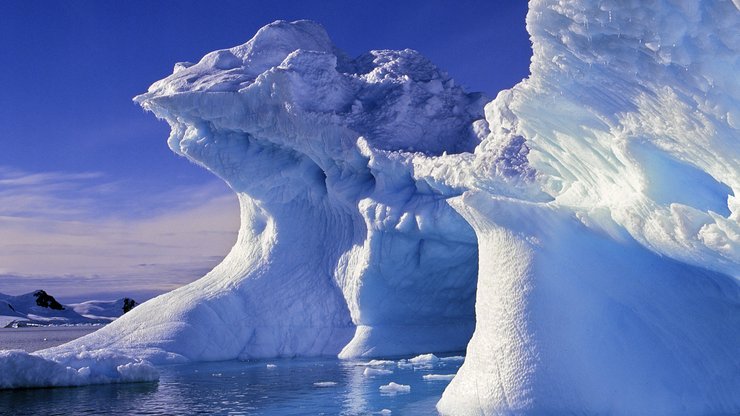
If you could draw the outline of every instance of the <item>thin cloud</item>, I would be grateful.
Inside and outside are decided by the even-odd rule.
[[[128,194],[124,183],[106,182],[104,175],[93,173],[37,172],[27,173],[0,166],[0,292],[16,294],[50,286],[51,281],[60,295],[69,297],[84,291],[89,293],[91,287],[104,288],[105,293],[160,293],[196,279],[220,261],[234,243],[238,227],[238,205],[235,196],[223,184],[216,181],[203,185],[181,186],[176,189],[145,194]]]

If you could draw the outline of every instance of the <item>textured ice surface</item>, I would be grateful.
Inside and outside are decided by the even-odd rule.
[[[31,387],[77,386],[82,385],[107,383],[128,382],[156,381],[159,377],[157,370],[146,361],[136,360],[111,350],[85,351],[73,354],[56,354],[51,358],[47,358],[40,354],[30,354],[20,350],[2,350],[0,354],[0,389]]]
[[[171,125],[170,148],[223,178],[237,194],[241,205],[241,227],[236,245],[221,264],[200,280],[137,307],[120,320],[87,337],[56,349],[55,353],[87,348],[118,348],[149,360],[213,360],[304,355],[378,356],[464,349],[473,331],[477,249],[474,231],[439,195],[412,178],[409,161],[416,156],[472,151],[481,139],[472,124],[483,117],[482,96],[466,93],[417,51],[373,51],[352,60],[334,48],[322,27],[310,21],[276,22],[263,28],[247,44],[208,54],[197,64],[177,64],[174,74],[156,83],[135,101]]]
[[[353,60],[336,50],[321,27],[305,21],[268,24],[247,44],[210,53],[196,64],[183,63],[135,100],[171,125],[170,148],[223,178],[239,196],[242,221],[238,241],[223,263],[197,282],[145,303],[97,333],[43,353],[51,359],[86,349],[112,349],[159,362],[304,355],[385,356],[469,349],[465,362],[437,406],[443,414],[711,414],[740,412],[740,222],[740,145],[740,80],[738,76],[740,11],[733,1],[685,1],[531,0],[527,23],[534,49],[530,77],[486,105],[484,121],[480,96],[466,93],[415,51],[374,51]],[[428,355],[396,363],[401,368],[442,366],[444,361]]]
[[[448,387],[438,407],[443,414],[730,414],[740,411],[740,292],[737,279],[740,275],[740,206],[736,197],[740,188],[740,127],[737,122],[740,109],[740,35],[740,9],[733,2],[667,1],[628,2],[531,0],[526,24],[532,37],[534,55],[529,78],[496,98],[485,110],[491,133],[476,150],[469,176],[458,174],[454,179],[467,185],[467,193],[451,202],[477,232],[480,256],[476,311],[477,325],[463,366]],[[450,167],[438,159],[427,162],[430,181],[448,183],[451,176],[434,173]]]
[[[410,393],[412,387],[408,385],[399,384],[394,382],[390,382],[389,384],[380,386],[379,389],[381,393],[388,394],[392,395],[402,393]]]

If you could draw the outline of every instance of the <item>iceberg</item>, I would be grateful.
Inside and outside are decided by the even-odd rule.
[[[740,124],[739,32],[740,10],[737,2],[662,1],[636,2],[531,0],[527,23],[534,50],[530,77],[485,106],[491,133],[475,150],[470,187],[460,196],[449,201],[476,231],[480,254],[476,309],[477,325],[463,365],[446,390],[437,408],[442,414],[732,414],[740,410],[740,289],[740,240],[738,192],[740,187]],[[430,180],[448,182],[427,168]],[[509,182],[525,182],[512,192]]]
[[[38,354],[30,354],[21,350],[1,350],[0,355],[0,389],[39,387],[75,386],[95,384],[155,381],[159,379],[159,373],[149,362],[132,358],[111,350],[82,351],[74,354],[56,354],[53,359],[48,359]]]
[[[477,244],[473,228],[434,190],[421,186],[408,169],[413,157],[469,152],[482,140],[484,96],[467,92],[416,51],[373,51],[352,60],[335,48],[322,27],[310,21],[278,22],[265,26],[246,44],[209,53],[198,64],[178,63],[172,75],[156,83],[134,100],[171,125],[169,148],[218,175],[237,193],[241,208],[241,226],[235,246],[220,265],[198,281],[143,304],[101,330],[53,350],[53,354],[85,348],[115,348],[157,363],[186,360],[215,360],[324,355],[346,357],[395,356],[423,351],[460,351],[466,347],[475,326],[474,306],[477,271]]]
[[[169,148],[221,177],[237,194],[242,212],[238,241],[220,265],[196,282],[146,302],[99,331],[61,346],[37,354],[56,362],[84,351],[114,351],[138,363],[330,355],[342,358],[418,356],[397,365],[443,365],[434,353],[467,350],[464,363],[437,405],[444,415],[549,414],[723,414],[740,412],[740,200],[740,78],[740,5],[727,0],[712,2],[660,0],[645,2],[530,0],[527,24],[534,50],[529,77],[488,103],[482,95],[467,92],[416,51],[373,51],[353,59],[335,48],[320,25],[307,21],[271,23],[243,45],[206,54],[198,63],[176,63],[173,74],[155,83],[134,101],[170,125]]]

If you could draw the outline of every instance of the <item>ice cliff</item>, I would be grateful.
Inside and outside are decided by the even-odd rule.
[[[727,1],[563,1],[531,0],[527,21],[534,52],[529,79],[502,93],[485,108],[491,133],[477,148],[464,195],[450,201],[476,231],[480,255],[476,311],[477,325],[463,366],[437,406],[444,414],[733,414],[740,410],[740,226],[740,76],[740,4]],[[435,182],[449,183],[448,175],[435,173],[452,168],[442,158],[423,174]],[[527,176],[531,192],[513,191],[503,181],[513,169],[516,180]]]
[[[416,51],[374,51],[352,60],[334,47],[321,27],[309,21],[276,22],[263,28],[247,44],[210,53],[197,63],[177,63],[174,72],[134,100],[171,125],[170,148],[223,178],[238,195],[241,206],[241,226],[237,243],[222,264],[198,281],[143,304],[100,331],[66,345],[39,353],[50,361],[80,351],[110,350],[156,362],[306,355],[383,356],[467,349],[466,361],[437,406],[443,414],[701,414],[740,412],[740,201],[740,78],[740,7],[731,1],[687,1],[531,0],[527,23],[534,49],[530,77],[484,106],[482,96],[467,93]]]

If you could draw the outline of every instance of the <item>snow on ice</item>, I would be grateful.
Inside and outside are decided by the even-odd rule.
[[[390,384],[380,386],[379,389],[380,392],[386,394],[393,395],[401,393],[411,393],[411,386],[407,385],[400,384],[393,382],[388,383]]]
[[[529,77],[484,106],[484,97],[463,91],[451,78],[415,51],[372,51],[353,60],[334,47],[320,25],[307,21],[271,23],[244,45],[209,53],[198,63],[178,63],[172,73],[134,100],[171,125],[170,148],[221,177],[237,193],[242,210],[238,241],[221,265],[196,282],[145,303],[98,332],[32,356],[58,361],[61,375],[95,366],[67,366],[61,358],[84,351],[111,351],[154,362],[295,356],[382,357],[467,350],[466,360],[437,405],[442,414],[572,413],[649,414],[711,414],[740,412],[740,287],[740,144],[740,80],[738,76],[740,11],[736,3],[660,0],[641,2],[531,0],[527,22],[534,53]],[[441,365],[445,362],[430,354],[397,364]],[[2,375],[11,387],[25,374],[22,365]],[[407,391],[411,388],[391,383],[380,390]],[[126,376],[103,371],[107,380],[125,380]]]

